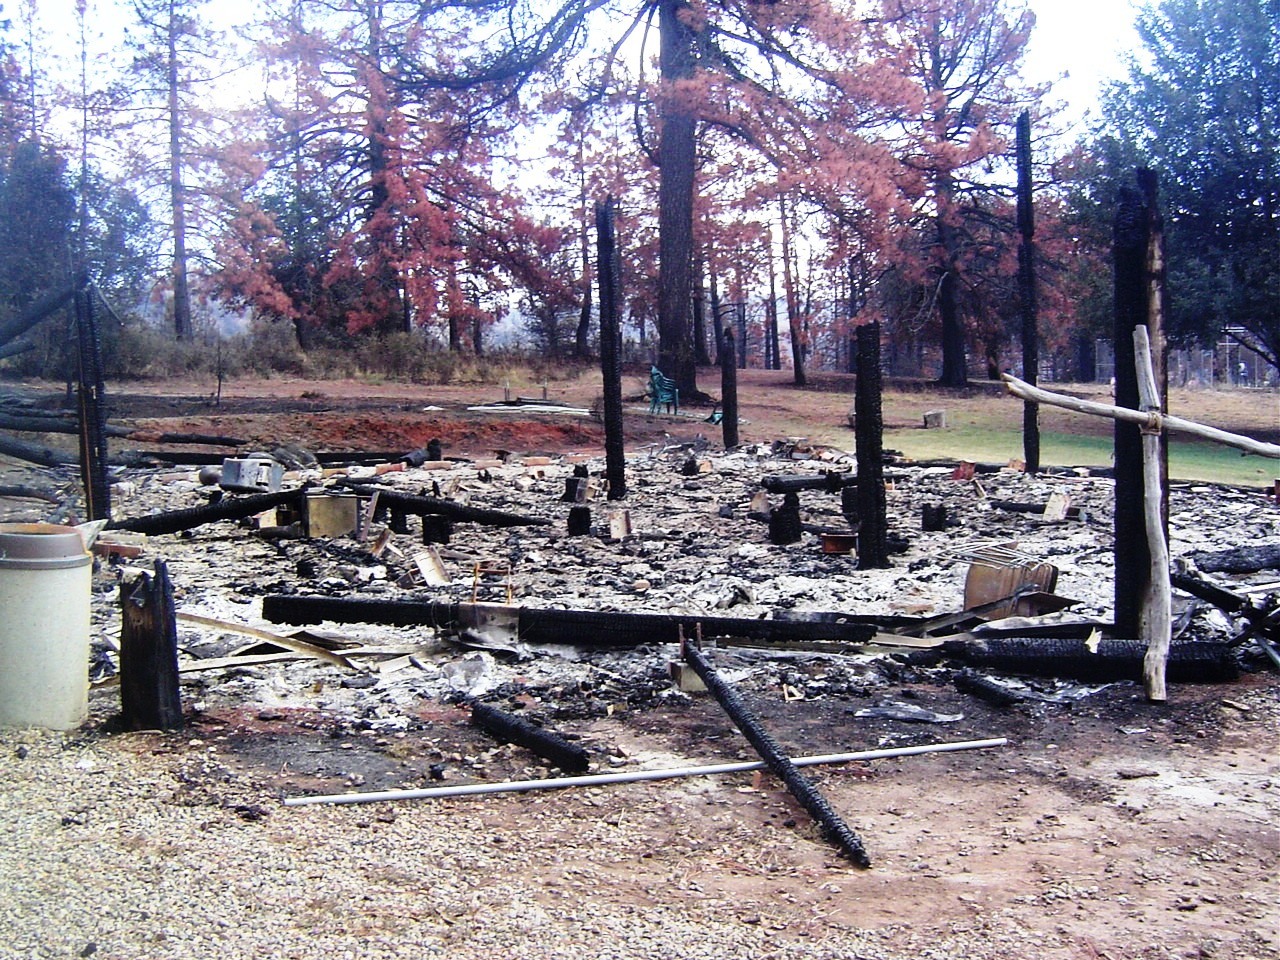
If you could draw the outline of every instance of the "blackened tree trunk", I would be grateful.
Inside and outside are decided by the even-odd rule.
[[[806,386],[805,363],[805,338],[801,325],[799,298],[796,289],[793,261],[793,248],[790,225],[785,201],[780,201],[780,214],[784,289],[793,364],[793,379],[796,386]]]
[[[185,154],[184,149],[183,114],[180,100],[181,84],[179,72],[177,44],[182,30],[179,15],[171,9],[168,21],[168,41],[166,70],[168,103],[170,199],[173,233],[173,301],[175,333],[179,340],[190,340],[193,336],[193,328],[188,277],[188,257],[186,247],[186,191],[183,176]]]
[[[720,364],[719,352],[722,345],[725,328],[722,315],[722,306],[719,295],[716,275],[714,271],[708,271],[710,306],[714,341],[716,350],[715,363]]]
[[[1022,320],[1021,330],[1023,379],[1034,386],[1038,381],[1038,320],[1035,266],[1034,215],[1032,200],[1031,155],[1031,130],[1029,113],[1025,110],[1018,118],[1016,147],[1018,174],[1017,201],[1018,224],[1021,237],[1018,253],[1018,282]],[[1039,405],[1026,400],[1023,407],[1023,426],[1024,458],[1027,474],[1038,473],[1040,460]]]
[[[699,257],[695,265],[692,308],[693,308],[693,343],[696,366],[710,366],[711,360],[707,347],[707,325],[706,320],[707,304],[703,281],[703,260]]]
[[[726,329],[723,334],[718,349],[721,372],[722,414],[722,430],[725,449],[732,449],[739,444],[738,427],[737,374],[737,364],[734,337],[731,329]]]
[[[615,240],[613,199],[609,196],[604,202],[596,205],[595,213],[597,233],[597,275],[600,288],[600,352],[603,380],[606,459],[606,477],[609,483],[608,500],[620,499],[626,497],[625,459],[621,386],[621,341],[619,317],[620,291],[620,273]]]
[[[880,323],[876,321],[857,328],[857,369],[855,391],[855,422],[858,512],[860,523],[858,538],[858,565],[860,569],[889,567],[887,544],[887,512],[883,473],[882,379],[880,369]]]
[[[79,450],[82,479],[85,491],[87,520],[111,519],[110,486],[107,473],[108,447],[103,374],[101,358],[101,338],[94,303],[96,292],[92,285],[85,284],[76,296],[76,316],[78,367]]]
[[[660,36],[660,73],[667,88],[660,102],[661,120],[658,148],[659,184],[659,293],[658,301],[659,367],[675,381],[682,395],[691,398],[697,394],[695,357],[689,331],[693,265],[693,203],[695,183],[697,118],[685,95],[669,89],[674,83],[694,77],[698,36],[694,29],[689,4],[681,0],[660,0],[658,9]]]
[[[765,355],[765,370],[780,370],[780,350],[777,300],[776,271],[772,255],[772,244],[770,244],[769,257],[769,297],[766,306]]]
[[[967,340],[959,304],[959,289],[958,264],[961,241],[959,230],[951,222],[954,185],[949,175],[939,174],[936,183],[938,209],[937,220],[937,253],[940,275],[937,294],[941,333],[942,367],[939,381],[943,387],[967,387]]]

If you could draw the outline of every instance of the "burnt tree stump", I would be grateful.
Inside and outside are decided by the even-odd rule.
[[[858,327],[855,394],[855,454],[858,482],[856,487],[859,524],[858,539],[858,565],[860,569],[889,567],[887,535],[887,511],[883,472],[882,378],[880,368],[880,325],[877,321]]]
[[[183,723],[177,655],[177,628],[172,586],[164,561],[156,560],[154,577],[143,573],[136,581],[122,586],[120,595],[122,620],[120,655],[120,682],[123,726],[129,730],[157,729],[170,731],[182,729]]]

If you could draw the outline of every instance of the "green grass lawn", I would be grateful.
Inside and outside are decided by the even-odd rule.
[[[988,426],[966,425],[937,430],[914,428],[885,430],[885,447],[895,449],[914,459],[951,458],[983,462],[1002,462],[1023,457],[1022,432]],[[1174,434],[1170,444],[1170,476],[1178,480],[1198,480],[1250,486],[1269,486],[1280,474],[1280,461],[1251,455],[1245,456],[1233,448],[1194,440]],[[1109,466],[1112,462],[1112,443],[1110,438],[1042,431],[1041,437],[1041,464],[1061,466]]]

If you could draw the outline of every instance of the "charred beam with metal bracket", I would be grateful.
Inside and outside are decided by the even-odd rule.
[[[721,678],[699,650],[687,640],[682,647],[683,656],[718,702],[766,763],[772,772],[777,775],[820,827],[825,837],[839,848],[856,866],[870,867],[870,859],[860,839],[778,745],[734,689]]]
[[[530,526],[544,526],[552,524],[550,520],[489,509],[472,507],[433,497],[417,496],[395,492],[378,486],[340,478],[337,483],[365,496],[379,495],[379,506],[384,505],[391,510],[415,515],[434,514],[446,516],[457,522],[470,522],[499,527]]]
[[[471,723],[499,740],[516,744],[529,750],[558,768],[570,773],[583,773],[589,768],[589,757],[587,751],[579,745],[573,744],[552,731],[545,730],[516,715],[485,703],[477,701],[472,704]]]
[[[106,528],[113,530],[124,530],[153,536],[174,533],[219,521],[244,519],[283,505],[290,505],[299,510],[306,491],[306,487],[275,493],[229,498],[204,506],[134,518],[125,518],[111,521]]]
[[[263,618],[276,623],[312,624],[327,620],[340,623],[370,623],[448,627],[473,624],[476,612],[497,611],[517,614],[519,639],[528,643],[565,643],[598,648],[630,648],[646,644],[673,643],[700,628],[703,635],[768,640],[780,643],[821,640],[867,643],[877,634],[874,622],[824,622],[688,616],[516,607],[488,604],[437,603],[309,596],[267,595],[263,600]]]

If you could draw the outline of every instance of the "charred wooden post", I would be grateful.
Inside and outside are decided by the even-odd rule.
[[[405,509],[394,506],[389,506],[388,510],[389,516],[387,526],[394,534],[405,535],[409,533],[408,518],[408,514]]]
[[[80,469],[85,492],[87,518],[93,520],[110,518],[110,486],[107,476],[108,450],[104,401],[105,386],[102,373],[100,336],[94,303],[95,289],[86,283],[76,294],[76,309]]]
[[[120,683],[123,725],[130,730],[156,729],[163,730],[179,730],[183,725],[177,654],[177,629],[172,587],[165,562],[156,560],[153,577],[144,573],[132,584],[122,586],[120,596],[122,619],[120,650]]]
[[[922,504],[922,530],[926,532],[939,532],[945,530],[947,525],[947,510],[945,504]]]
[[[570,508],[568,516],[567,527],[569,536],[583,536],[590,534],[591,524],[591,512],[588,506],[577,505]]]
[[[603,382],[603,406],[608,500],[622,499],[626,497],[625,453],[623,423],[623,408],[621,392],[620,271],[615,239],[615,210],[613,198],[609,196],[595,207],[597,234],[597,269],[600,294],[600,345]]]
[[[1120,190],[1113,226],[1115,389],[1115,406],[1136,410],[1141,408],[1132,334],[1137,326],[1147,324],[1152,346],[1157,385],[1164,383],[1164,334],[1160,320],[1162,256],[1152,252],[1162,244],[1162,234],[1156,200],[1156,177],[1150,170],[1138,170],[1139,189],[1124,187]],[[1144,499],[1143,446],[1138,425],[1117,420],[1114,429],[1115,485],[1115,622],[1121,635],[1139,636],[1145,596],[1149,588],[1151,560],[1146,534]],[[1161,489],[1167,489],[1167,481],[1161,476]]]
[[[735,337],[731,328],[725,328],[719,343],[718,352],[721,374],[722,416],[721,424],[724,447],[731,450],[739,445],[738,419],[737,376],[737,363]]]
[[[133,518],[123,518],[109,522],[106,529],[130,531],[154,536],[174,533],[219,521],[244,519],[284,505],[292,505],[296,511],[301,509],[305,488],[277,493],[228,498],[205,506]]]
[[[1034,214],[1032,199],[1031,143],[1031,127],[1029,111],[1023,111],[1018,118],[1016,134],[1017,186],[1017,219],[1021,238],[1018,250],[1018,284],[1022,323],[1021,330],[1023,378],[1034,386],[1038,381],[1038,311],[1035,266]],[[1023,437],[1025,469],[1028,474],[1037,474],[1040,466],[1040,437],[1037,404],[1024,400],[1023,413]]]
[[[839,848],[857,867],[870,867],[870,860],[860,839],[848,826],[809,780],[805,777],[764,728],[736,691],[717,674],[700,650],[686,640],[682,649],[684,659],[693,668],[710,692],[773,772],[777,775],[820,827],[825,837]]]
[[[422,530],[422,543],[427,544],[439,543],[444,544],[449,543],[452,535],[452,522],[449,517],[437,514],[421,514]]]
[[[786,494],[782,505],[771,510],[768,525],[769,541],[775,545],[784,545],[797,542],[801,539],[803,531],[800,514],[798,494],[792,492]]]
[[[887,512],[883,473],[882,381],[880,367],[880,323],[876,321],[858,327],[856,336],[858,348],[855,394],[855,427],[859,530],[858,549],[858,565],[861,570],[888,567]]]
[[[579,745],[573,744],[554,732],[542,729],[516,715],[476,700],[472,705],[471,722],[476,726],[497,739],[524,747],[555,766],[569,773],[583,773],[589,768],[589,757],[587,751]]]

